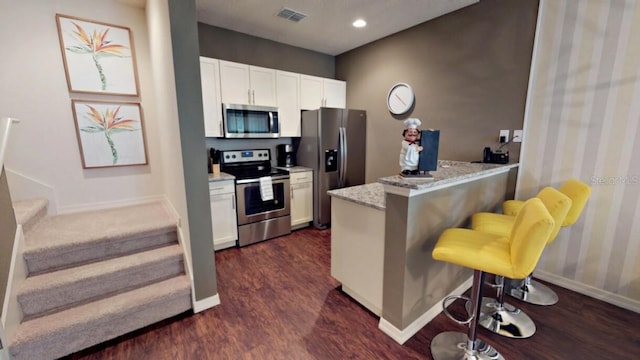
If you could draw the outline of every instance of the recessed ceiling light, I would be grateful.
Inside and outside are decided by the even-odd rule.
[[[358,28],[365,27],[366,25],[366,21],[362,19],[357,19],[351,24],[355,27]]]

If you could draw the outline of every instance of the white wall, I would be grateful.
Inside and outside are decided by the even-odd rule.
[[[580,220],[570,228],[562,229],[557,239],[545,251],[536,275],[564,286],[640,312],[640,225],[637,220],[640,216],[640,44],[640,2],[633,0],[542,0],[540,18],[532,68],[532,80],[525,121],[525,141],[517,197],[524,198],[532,196],[542,187],[548,185],[558,186],[564,180],[574,177],[592,185],[592,196]]]
[[[155,83],[151,72],[149,43],[145,10],[109,0],[36,0],[24,1],[0,0],[0,42],[4,50],[0,58],[0,116],[13,116],[22,120],[13,133],[6,159],[6,168],[54,188],[58,210],[64,212],[136,202],[161,197],[163,192],[163,159],[161,148],[176,145],[164,143],[159,134],[161,124],[155,106]],[[100,95],[71,94],[67,88],[55,17],[57,13],[129,27],[133,34],[140,88],[138,98]],[[142,102],[149,165],[83,170],[71,107],[71,98],[125,101],[138,101]],[[30,194],[13,194],[14,201],[24,198]],[[9,179],[11,188],[22,189],[19,185],[14,186],[15,177]]]

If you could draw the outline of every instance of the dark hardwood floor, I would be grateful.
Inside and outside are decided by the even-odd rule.
[[[222,250],[215,254],[221,305],[197,314],[186,313],[67,357],[71,359],[380,359],[431,359],[429,347],[431,339],[441,331],[467,331],[441,314],[401,346],[378,329],[378,318],[341,292],[339,283],[330,277],[330,230],[321,231],[309,228],[294,232],[290,235],[246,247]],[[537,333],[529,339],[508,339],[480,328],[479,336],[492,345],[508,359],[637,359],[640,353],[640,315],[550,284],[559,295],[560,303],[550,307],[530,305],[507,297],[507,302],[519,305],[537,324]],[[451,306],[452,312],[462,314],[463,306],[459,300]]]

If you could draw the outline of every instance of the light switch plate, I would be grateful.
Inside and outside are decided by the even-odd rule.
[[[523,130],[514,130],[513,135],[513,142],[522,142],[523,132]]]
[[[505,143],[509,142],[509,130],[500,130],[499,139],[499,141],[503,142],[501,143]],[[501,141],[502,139],[500,138],[504,137],[504,141]]]

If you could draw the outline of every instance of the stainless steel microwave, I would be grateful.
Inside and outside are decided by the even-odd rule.
[[[224,137],[229,138],[278,138],[280,135],[280,126],[278,114],[278,108],[274,107],[236,104],[223,104]]]

